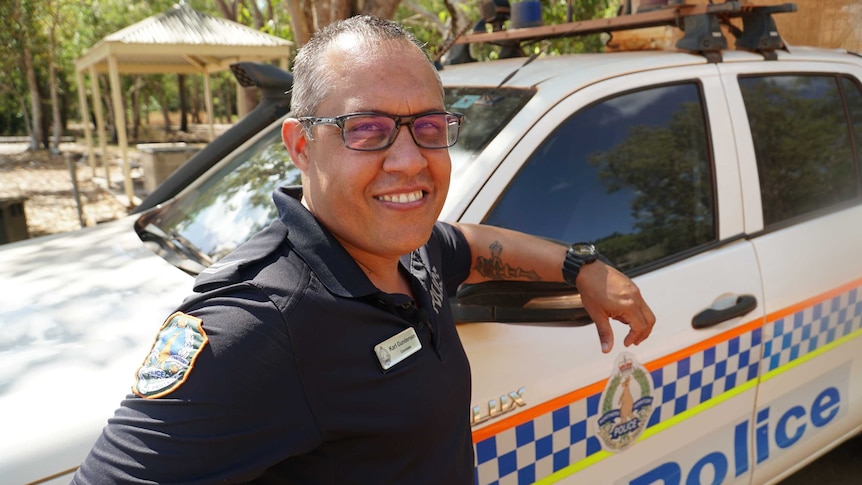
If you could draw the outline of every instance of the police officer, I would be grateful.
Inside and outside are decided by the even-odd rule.
[[[109,422],[72,483],[157,483],[472,484],[473,458],[469,421],[470,370],[449,310],[447,295],[460,284],[510,278],[577,282],[586,310],[594,317],[604,353],[614,344],[609,317],[631,326],[624,345],[638,344],[650,334],[655,318],[631,280],[598,260],[591,246],[570,249],[526,235],[489,226],[437,223],[448,189],[451,164],[447,148],[456,142],[462,120],[459,114],[445,112],[441,79],[413,37],[394,22],[363,16],[329,25],[300,50],[294,66],[293,118],[285,121],[281,133],[292,160],[302,172],[302,188],[281,188],[273,195],[281,218],[197,278],[194,293],[164,323],[129,396]]]

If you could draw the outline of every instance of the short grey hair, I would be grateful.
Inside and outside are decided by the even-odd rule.
[[[415,44],[428,59],[427,52],[417,38],[396,22],[367,15],[361,15],[333,22],[316,33],[298,52],[294,61],[291,105],[293,117],[313,116],[318,106],[329,95],[329,87],[333,85],[332,79],[333,71],[322,61],[327,49],[342,34],[353,34],[370,44],[377,41],[403,40]],[[435,73],[440,83],[439,75],[435,69]]]

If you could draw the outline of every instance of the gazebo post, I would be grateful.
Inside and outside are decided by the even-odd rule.
[[[128,155],[128,144],[125,117],[125,112],[122,101],[122,91],[119,78],[117,62],[116,58],[113,54],[108,56],[109,72],[111,90],[111,94],[114,110],[114,117],[119,146],[122,153],[124,182],[125,193],[128,199],[129,208],[134,207],[134,190],[131,175],[131,167]]]
[[[106,189],[110,189],[110,177],[105,125],[104,116],[104,109],[102,104],[100,88],[100,83],[98,75],[93,64],[91,64],[89,69],[91,80],[93,87],[93,94],[94,110],[96,115],[97,129],[102,157],[102,161],[105,171]]]
[[[92,132],[90,125],[90,119],[89,106],[84,84],[82,71],[76,68],[76,81],[79,98],[80,112],[85,135],[88,153],[88,158],[92,173],[92,177],[96,177],[96,168],[93,141]]]
[[[236,87],[236,104],[237,118],[240,119],[246,115],[248,111],[248,104],[245,98],[245,89],[238,81],[234,83]]]
[[[203,72],[204,80],[205,100],[207,115],[210,131],[210,141],[215,140],[214,119],[214,113],[210,80],[210,74],[208,69],[204,69]]]

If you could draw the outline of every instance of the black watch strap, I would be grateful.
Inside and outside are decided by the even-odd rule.
[[[599,259],[599,252],[593,244],[584,242],[579,242],[571,245],[566,254],[563,264],[562,271],[563,279],[570,285],[575,286],[575,282],[580,270],[583,265],[592,263]]]

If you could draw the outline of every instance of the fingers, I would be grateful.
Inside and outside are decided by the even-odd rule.
[[[581,293],[585,308],[594,320],[604,354],[610,352],[614,343],[614,335],[609,319],[617,320],[629,326],[629,331],[623,342],[626,347],[639,344],[649,337],[656,322],[656,317],[643,298],[638,287],[627,276],[607,266],[603,272],[593,272],[584,280]]]
[[[637,345],[644,341],[650,334],[655,324],[656,320],[655,315],[643,299],[638,289],[635,286],[632,295],[632,306],[631,310],[628,314],[619,316],[618,320],[629,325],[629,331],[624,341],[624,346]]]
[[[601,345],[602,353],[608,353],[612,350],[614,342],[614,335],[609,320],[603,317],[595,319],[595,323]]]

